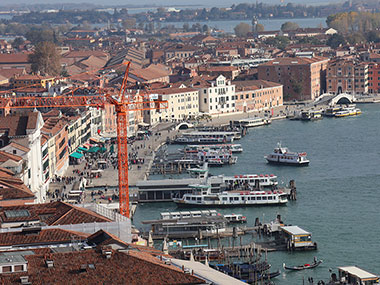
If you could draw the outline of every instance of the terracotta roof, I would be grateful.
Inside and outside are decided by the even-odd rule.
[[[73,239],[77,240],[80,239],[85,240],[89,235],[89,234],[72,231],[60,229],[45,229],[43,230],[38,230],[32,233],[25,231],[12,232],[0,233],[0,246],[18,246],[27,245],[44,244],[63,243],[67,243],[72,242]]]
[[[107,258],[102,254],[100,250],[85,250],[63,253],[51,253],[47,255],[39,254],[24,256],[28,263],[28,272],[5,274],[0,275],[0,281],[2,284],[19,283],[21,276],[27,275],[32,284],[73,284],[179,284],[201,284],[205,281],[194,276],[184,273],[180,269],[170,265],[166,265],[161,261],[149,255],[143,253],[133,252],[134,253],[119,252],[111,250],[111,257]],[[45,262],[47,258],[53,262],[52,268],[47,268]]]
[[[28,54],[22,53],[19,53],[15,54],[0,54],[0,64],[18,63],[29,63],[28,60]]]
[[[25,71],[25,69],[17,68],[2,68],[4,69],[0,69],[0,75],[4,77],[9,79],[15,76],[15,75],[19,75],[24,73]]]
[[[11,154],[7,152],[0,150],[0,162],[4,162],[9,160],[13,160],[17,162],[21,161],[22,159],[22,157],[17,155]]]
[[[184,93],[197,91],[197,89],[191,88],[177,88],[169,87],[171,88],[153,89],[152,88],[151,93],[154,94],[164,95],[175,94],[179,94]]]
[[[26,115],[17,114],[15,115],[9,115],[5,117],[0,117],[0,130],[8,130],[8,136],[22,136],[26,135],[26,130],[29,129],[33,129],[37,128],[38,112],[30,112]]]
[[[72,51],[68,52],[63,55],[64,58],[86,58],[90,56],[94,56],[99,57],[108,58],[108,54],[102,51],[96,51],[82,50],[80,51]]]
[[[80,207],[76,207],[72,205],[62,202],[53,202],[49,203],[28,205],[12,206],[4,207],[0,209],[0,219],[1,223],[14,222],[21,222],[31,220],[38,220],[47,224],[48,225],[57,225],[78,224],[82,223],[103,222],[110,222],[111,220],[107,218],[97,214],[91,211]],[[23,209],[29,212],[29,216],[19,217],[7,217],[4,211],[17,210],[23,210]]]
[[[236,87],[236,91],[251,90],[255,90],[264,88],[279,87],[283,85],[278,83],[264,80],[246,80],[244,81],[233,81],[233,85],[234,83]]]

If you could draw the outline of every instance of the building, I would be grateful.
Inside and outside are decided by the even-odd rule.
[[[16,157],[20,157],[23,162],[20,170],[19,167],[13,169],[9,166],[10,169],[18,174],[25,184],[35,195],[39,203],[44,202],[46,198],[46,192],[48,189],[48,183],[46,183],[43,174],[41,144],[41,133],[44,122],[40,112],[31,112],[24,114],[17,114],[4,117],[0,117],[0,131],[2,135],[0,138],[0,145],[4,147],[6,153],[8,153]]]
[[[173,87],[158,89],[151,90],[152,96],[156,96],[159,100],[168,101],[168,108],[160,110],[148,110],[144,111],[144,122],[150,125],[153,125],[162,121],[179,122],[196,116],[199,112],[199,97],[198,90],[193,88],[188,88],[184,85],[182,85],[178,88],[171,88]]]
[[[35,88],[46,88],[54,84],[55,80],[55,78],[50,76],[30,75],[16,75],[15,77],[11,79],[11,82],[12,88],[28,87]]]
[[[235,107],[237,112],[246,112],[262,110],[268,110],[274,107],[283,106],[283,85],[276,83],[263,80],[247,80],[245,81],[233,81],[236,87],[235,94],[236,99],[235,102]]]
[[[371,63],[369,64],[368,65],[368,92],[373,94],[380,93],[380,64],[375,63]]]
[[[168,48],[165,51],[165,59],[167,60],[176,59],[180,59],[189,58],[193,56],[197,49],[196,47],[189,45],[176,45],[176,46]]]
[[[199,92],[199,108],[200,112],[206,113],[212,115],[235,112],[235,85],[232,85],[230,81],[226,79],[223,75],[220,75],[214,79],[216,80],[202,80],[201,84],[198,88]]]
[[[368,93],[369,87],[369,68],[367,63],[360,62],[354,59],[336,59],[328,63],[327,78],[327,92],[334,94],[346,93],[353,94],[357,93],[362,94]],[[378,83],[374,79],[374,74],[371,74],[371,83]],[[372,72],[376,72],[373,69]]]
[[[329,59],[321,57],[305,58],[299,58],[297,57],[293,58],[287,57],[289,58],[277,58],[271,61],[258,66],[258,79],[267,81],[276,82],[283,85],[283,95],[284,101],[289,101],[296,100],[300,101],[311,100],[315,100],[321,94],[325,92],[326,69]]]
[[[0,56],[0,69],[23,69],[30,70],[31,64],[28,59],[28,54],[26,53],[15,53],[11,54],[5,53],[1,53]]]

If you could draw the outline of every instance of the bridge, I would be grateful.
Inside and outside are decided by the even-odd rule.
[[[177,124],[176,130],[182,130],[194,127],[194,125],[190,123],[184,122],[180,123],[178,126]]]
[[[333,95],[335,94],[323,94],[317,99],[316,104],[321,105],[326,105],[345,104],[350,104],[356,101],[356,97],[353,95],[345,93],[340,93],[342,94]]]

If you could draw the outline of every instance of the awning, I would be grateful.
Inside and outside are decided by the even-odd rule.
[[[86,152],[88,151],[88,149],[83,147],[78,147],[77,151],[78,150]]]
[[[90,153],[95,153],[99,151],[100,149],[100,147],[92,147],[87,151]]]
[[[103,153],[107,151],[106,147],[101,147],[100,149],[100,153],[101,152]]]
[[[83,154],[76,152],[73,153],[68,156],[78,159],[79,159],[83,157]]]

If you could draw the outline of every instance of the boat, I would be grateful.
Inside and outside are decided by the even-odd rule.
[[[268,162],[268,163],[285,165],[300,166],[306,166],[309,164],[309,160],[305,157],[307,156],[306,152],[301,153],[295,152],[290,152],[287,147],[282,147],[280,143],[278,143],[278,146],[274,149],[273,153],[270,154],[264,157]]]
[[[228,214],[223,216],[227,219],[228,223],[246,223],[247,221],[246,217],[240,214]]]
[[[228,207],[245,206],[274,205],[283,205],[288,202],[287,193],[280,190],[258,191],[227,191],[216,193],[212,193],[210,185],[192,185],[194,190],[190,193],[186,193],[180,198],[171,198],[178,206],[215,207],[219,207],[224,206]]]
[[[250,118],[246,119],[242,119],[237,121],[233,121],[233,125],[236,126],[249,128],[252,127],[256,127],[260,126],[267,125],[271,124],[271,119],[269,118]]]
[[[223,176],[223,182],[226,186],[227,188],[231,189],[240,188],[245,185],[257,188],[261,187],[266,188],[273,188],[277,186],[278,185],[277,176],[276,176],[272,174],[246,174],[242,175],[228,176]]]
[[[313,263],[290,267],[291,266],[286,266],[285,262],[283,265],[284,269],[296,271],[300,271],[300,270],[316,268],[318,266],[324,261],[320,260],[317,260],[315,257]]]
[[[344,117],[353,116],[361,114],[361,110],[359,108],[351,107],[347,107],[345,108],[344,108],[340,111],[336,112],[335,117]]]
[[[309,111],[305,111],[301,112],[301,116],[300,119],[306,121],[311,121],[321,119],[323,119],[322,114],[322,110],[311,110]]]
[[[324,116],[329,117],[333,117],[335,116],[337,112],[341,111],[343,109],[340,107],[329,107],[331,108],[327,108],[324,113]]]
[[[180,137],[176,138],[173,143],[184,144],[213,144],[228,143],[232,143],[236,137],[236,133],[234,132],[210,132],[205,131],[201,132],[193,132],[185,133]]]
[[[185,159],[193,159],[208,163],[209,166],[221,166],[231,164],[235,164],[237,161],[237,157],[232,155],[232,151],[224,149],[214,150],[205,148],[203,149],[185,150]]]
[[[214,145],[192,145],[186,146],[183,150],[185,153],[189,151],[202,150],[223,150],[230,151],[233,153],[239,153],[243,152],[243,148],[242,148],[241,144],[216,144]]]

